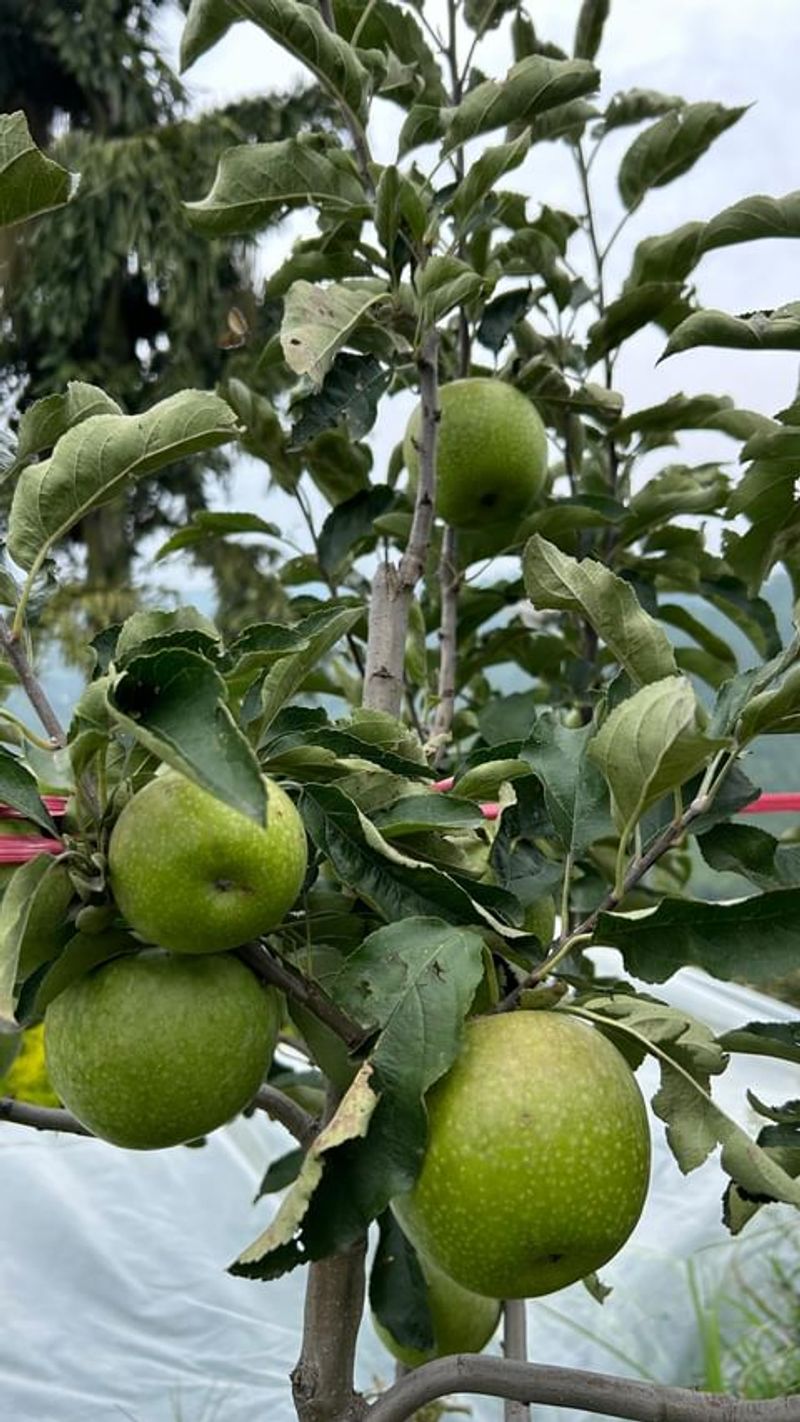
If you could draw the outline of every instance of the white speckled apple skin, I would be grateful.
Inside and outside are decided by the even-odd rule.
[[[174,771],[151,780],[124,808],[112,832],[109,848],[110,884],[120,910],[134,931],[146,941],[176,952],[193,954],[228,950],[269,931],[282,921],[300,891],[306,871],[307,849],[303,823],[291,800],[278,785],[267,779],[268,807],[266,828],[238,812]]]
[[[562,1012],[522,1011],[474,1019],[467,1025],[464,1048],[453,1068],[428,1094],[429,1138],[422,1169],[412,1192],[392,1202],[395,1212],[414,1245],[466,1288],[496,1298],[531,1297],[553,1292],[599,1268],[618,1252],[639,1219],[647,1193],[650,1164],[650,1139],[645,1104],[630,1068],[615,1047],[595,1029]]]
[[[511,385],[497,378],[474,377],[442,385],[439,394],[441,412],[437,440],[437,513],[456,528],[479,529],[508,521],[526,513],[542,489],[547,468],[547,440],[544,426],[532,401]],[[412,486],[417,482],[419,462],[417,448],[421,426],[421,406],[410,417],[404,441],[404,457]]]
[[[272,989],[266,989],[246,966],[230,954],[204,958],[175,957],[157,950],[111,960],[71,984],[48,1006],[45,1016],[45,1053],[49,1076],[60,1099],[87,1128],[106,1141],[131,1149],[157,1149],[183,1143],[214,1131],[250,1103],[267,1073],[280,1025],[280,998]]]

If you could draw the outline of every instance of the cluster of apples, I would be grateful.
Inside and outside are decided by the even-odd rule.
[[[49,1076],[63,1103],[98,1137],[130,1149],[157,1149],[198,1139],[232,1118],[251,1102],[271,1062],[280,1024],[280,1001],[231,950],[277,927],[297,897],[305,875],[307,850],[303,823],[291,800],[275,782],[267,781],[267,819],[263,826],[229,807],[179,773],[159,774],[131,799],[113,828],[109,849],[109,877],[116,904],[136,937],[129,940],[131,948],[73,981],[46,1009],[45,1048]]]
[[[280,1002],[230,950],[275,928],[295,901],[306,873],[306,843],[301,819],[285,792],[269,780],[267,825],[256,824],[173,771],[158,776],[130,801],[113,830],[109,850],[110,881],[116,903],[136,937],[136,947],[76,980],[48,1008],[44,1025],[49,1072],[61,1099],[93,1133],[122,1147],[152,1149],[190,1141],[222,1125],[251,1101],[269,1066],[280,1023]],[[394,1213],[417,1253],[429,1301],[434,1346],[424,1351],[407,1348],[375,1321],[389,1350],[409,1367],[450,1352],[480,1351],[497,1328],[501,1299],[544,1295],[594,1272],[618,1252],[640,1218],[649,1179],[650,1141],[645,1104],[628,1063],[607,1038],[563,1008],[502,1013],[468,1019],[458,1060],[428,1094],[429,1144],[413,1190],[393,1202]],[[470,378],[445,385],[439,393],[437,513],[465,535],[491,527],[500,541],[517,542],[520,522],[544,489],[547,460],[546,433],[533,404],[518,391],[498,379]],[[420,409],[410,420],[403,449],[412,491],[419,476]],[[532,927],[548,942],[555,921],[552,900],[534,904]]]

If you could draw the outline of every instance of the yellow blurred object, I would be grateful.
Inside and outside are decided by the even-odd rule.
[[[58,1106],[62,1103],[53,1090],[46,1070],[43,1039],[43,1024],[39,1023],[25,1031],[19,1053],[6,1074],[0,1080],[0,1094],[41,1106]]]

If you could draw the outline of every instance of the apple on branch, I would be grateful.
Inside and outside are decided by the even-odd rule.
[[[170,771],[149,781],[126,805],[112,831],[109,848],[109,879],[116,903],[133,931],[147,942],[178,953],[211,953],[234,948],[277,927],[298,896],[306,873],[307,849],[303,822],[287,793],[267,777],[267,823],[260,825],[177,772]]]
[[[466,1289],[495,1298],[532,1297],[552,1292],[592,1273],[618,1252],[640,1218],[649,1182],[650,1140],[645,1104],[633,1074],[620,1052],[597,1030],[562,1011],[522,1010],[472,1019],[467,1025],[463,1049],[450,1071],[428,1092],[429,1138],[422,1168],[411,1192],[393,1200],[393,1210],[420,1255],[428,1257]]]

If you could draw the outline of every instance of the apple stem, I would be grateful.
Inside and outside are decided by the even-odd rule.
[[[527,1323],[526,1304],[524,1299],[506,1299],[503,1306],[504,1329],[503,1348],[505,1358],[523,1363],[528,1361],[527,1342]],[[530,1410],[526,1402],[511,1398],[506,1398],[504,1408],[504,1422],[529,1422]]]

